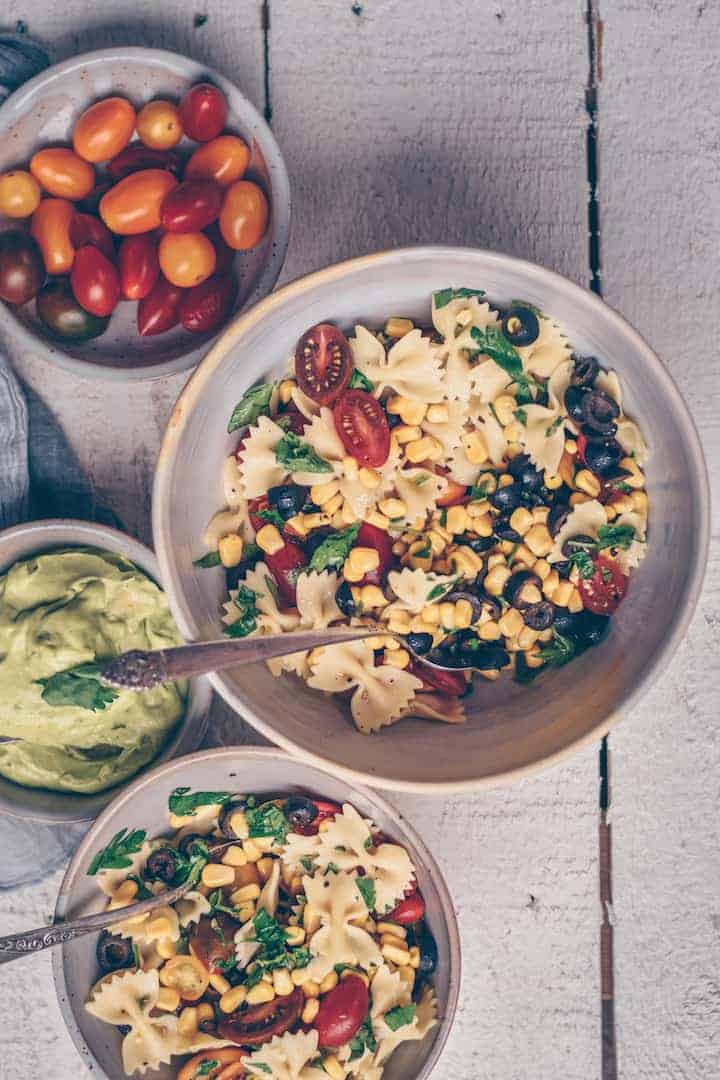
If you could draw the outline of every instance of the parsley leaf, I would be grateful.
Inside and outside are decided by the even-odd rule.
[[[240,617],[234,622],[225,628],[225,635],[232,637],[244,637],[255,631],[257,626],[258,611],[256,602],[257,594],[242,583],[238,589],[234,602],[240,613]]]
[[[260,509],[257,515],[259,518],[268,523],[276,525],[281,531],[285,524],[285,520],[277,509],[271,508]]]
[[[405,1006],[397,1006],[385,1013],[383,1018],[388,1027],[393,1031],[397,1031],[398,1029],[411,1023],[415,1017],[416,1008],[415,1004],[409,1004]]]
[[[55,674],[47,678],[35,680],[43,687],[41,696],[50,706],[73,706],[86,709],[94,712],[103,710],[119,697],[119,692],[113,688],[102,684],[99,677],[105,665],[98,663],[85,663]]]
[[[196,1077],[204,1077],[206,1076],[219,1066],[220,1062],[216,1059],[209,1059],[201,1062],[197,1068],[194,1075]]]
[[[300,858],[300,863],[309,874],[313,874],[313,863],[312,859],[308,856],[304,856]]]
[[[350,1055],[349,1060],[352,1061],[362,1057],[366,1050],[374,1053],[377,1048],[377,1042],[373,1033],[371,1019],[368,1015],[349,1044],[350,1048]]]
[[[571,553],[568,561],[577,568],[581,578],[588,579],[592,577],[595,569],[594,563],[591,555],[586,550],[579,550]]]
[[[272,837],[280,844],[284,844],[291,825],[282,810],[273,803],[269,803],[257,808],[248,808],[245,813],[249,828],[249,834],[250,838],[261,837]]]
[[[547,438],[551,437],[554,432],[563,424],[564,420],[563,416],[557,416],[545,430],[545,437]]]
[[[87,872],[88,876],[95,876],[100,870],[113,869],[123,869],[131,866],[132,862],[129,856],[139,852],[146,838],[146,831],[141,829],[130,831],[124,827],[113,837],[107,846],[96,853],[92,860]]]
[[[233,410],[228,425],[228,434],[240,428],[255,424],[260,415],[269,415],[270,402],[275,383],[266,383],[250,388]]]
[[[357,538],[360,526],[359,522],[344,530],[330,534],[325,539],[314,551],[308,569],[312,571],[321,571],[325,569],[337,569],[342,566]]]
[[[203,556],[193,561],[193,566],[200,568],[209,568],[219,566],[221,562],[220,556],[218,551],[210,551]]]
[[[448,582],[436,584],[428,593],[426,597],[426,602],[429,603],[442,596],[450,590],[456,583],[457,579],[454,579]]]
[[[432,552],[432,545],[429,539],[428,539],[421,548],[412,552],[413,557],[418,558],[427,558]]]
[[[577,650],[574,642],[557,631],[553,630],[553,640],[543,649],[539,652],[538,656],[543,662],[542,667],[530,668],[527,664],[524,653],[518,653],[516,662],[515,681],[521,684],[529,684],[542,672],[548,667],[561,667],[567,664],[575,657]]]
[[[208,791],[200,791],[192,793],[190,787],[177,787],[171,794],[168,801],[168,807],[170,812],[178,816],[194,816],[195,812],[199,807],[216,804],[223,804],[231,798],[230,792]]]
[[[375,910],[376,900],[376,892],[374,878],[367,876],[363,876],[356,879],[358,887],[369,912]]]
[[[347,388],[353,389],[354,388],[361,389],[372,394],[375,385],[361,372],[356,368],[354,368]]]
[[[277,463],[284,466],[291,472],[300,471],[315,473],[324,473],[332,471],[332,466],[318,455],[308,443],[304,442],[291,432],[287,432],[277,445],[275,449],[275,455]]]
[[[433,302],[435,309],[440,309],[446,306],[454,299],[486,296],[483,290],[468,289],[463,287],[457,289],[447,288],[433,292]]]
[[[471,336],[478,346],[480,352],[490,357],[512,377],[514,381],[525,381],[525,376],[521,358],[515,348],[496,327],[489,326],[485,328],[473,327],[471,331]]]
[[[491,481],[486,479],[479,484],[472,484],[468,493],[471,500],[483,500],[488,494],[490,489]]]
[[[527,426],[528,420],[527,411],[523,408],[517,408],[514,412],[514,416],[523,426]]]
[[[635,537],[635,528],[631,525],[615,525],[608,524],[600,526],[598,533],[598,549],[613,547],[624,549],[628,549]]]

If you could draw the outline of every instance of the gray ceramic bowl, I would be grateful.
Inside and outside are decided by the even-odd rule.
[[[92,546],[125,556],[156,581],[160,581],[159,568],[154,554],[144,545],[117,530],[87,522],[57,519],[29,523],[0,532],[0,574],[5,573],[15,562],[54,548],[72,546]],[[88,796],[23,787],[0,777],[0,812],[15,817],[57,824],[92,820],[116,796],[122,785],[104,792]],[[154,764],[187,753],[199,745],[204,735],[212,693],[208,682],[205,678],[191,681],[186,715]]]
[[[217,72],[189,58],[168,51],[136,47],[118,47],[84,54],[49,68],[22,86],[0,108],[0,173],[16,167],[26,168],[31,155],[42,145],[68,144],[75,120],[93,102],[112,93],[127,97],[138,107],[152,99],[162,97],[178,100],[192,83],[210,80],[225,93],[230,107],[226,130],[242,136],[253,151],[247,177],[259,181],[268,195],[272,215],[266,237],[255,250],[236,255],[235,268],[240,284],[236,312],[268,294],[278,278],[287,250],[290,215],[289,181],[281,152],[266,122],[239,89]],[[0,329],[20,339],[27,348],[81,375],[120,379],[159,377],[192,368],[207,350],[210,338],[188,333],[179,327],[161,335],[141,339],[136,329],[136,303],[120,303],[105,334],[88,343],[60,343],[49,337],[31,302],[19,309],[0,303]],[[22,224],[0,217],[0,227]]]
[[[438,945],[438,965],[434,980],[439,1006],[439,1025],[420,1043],[407,1043],[393,1055],[383,1075],[386,1080],[426,1080],[440,1056],[453,1021],[459,992],[461,968],[459,936],[453,904],[440,870],[421,838],[401,814],[375,793],[353,785],[271,748],[226,748],[200,752],[161,766],[132,784],[104,811],[76,851],[61,886],[55,913],[56,923],[98,910],[100,894],[95,881],[85,875],[93,854],[122,827],[146,829],[150,837],[167,831],[167,798],[175,787],[188,786],[196,790],[226,790],[247,792],[307,791],[335,801],[347,801],[376,823],[383,833],[403,844],[411,855],[427,908],[427,920]],[[63,1016],[76,1046],[89,1070],[108,1080],[120,1080],[124,1076],[120,1059],[121,1036],[111,1027],[93,1018],[83,1007],[90,988],[97,978],[96,935],[89,935],[54,952],[53,965],[56,988]],[[170,1080],[177,1072],[167,1066],[151,1074],[159,1080]]]
[[[527,688],[506,680],[478,685],[467,705],[468,723],[450,728],[423,720],[405,720],[370,737],[358,734],[349,722],[345,704],[311,690],[289,675],[276,680],[262,665],[216,675],[211,680],[221,695],[262,733],[285,748],[350,777],[381,786],[418,791],[470,789],[526,773],[599,738],[667,666],[694,610],[705,568],[709,529],[707,479],[700,443],[684,403],[659,359],[626,321],[594,295],[549,270],[508,256],[473,249],[421,247],[374,255],[337,265],[299,280],[278,291],[231,325],[184,389],[167,428],[156,474],[153,511],[155,544],[170,602],[182,631],[190,640],[216,637],[224,580],[219,570],[196,570],[191,563],[202,549],[203,528],[222,503],[221,464],[238,439],[225,433],[229,410],[245,389],[275,365],[282,365],[306,327],[325,320],[347,328],[358,322],[381,327],[388,315],[404,315],[428,323],[431,291],[446,286],[483,288],[496,305],[520,297],[550,313],[564,326],[575,349],[596,356],[622,376],[627,412],[638,419],[652,448],[647,472],[650,507],[649,549],[604,644]]]

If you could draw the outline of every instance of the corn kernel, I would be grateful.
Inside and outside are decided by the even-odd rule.
[[[568,601],[568,610],[572,613],[578,613],[583,610],[583,604],[581,596],[577,588],[573,588]]]
[[[273,971],[272,976],[273,987],[276,995],[280,997],[287,996],[293,992],[293,985],[289,971],[285,968],[278,968]]]
[[[410,662],[410,654],[404,649],[398,648],[393,651],[386,651],[383,659],[385,664],[396,668],[403,669],[407,668]]]
[[[410,627],[410,616],[408,612],[404,611],[394,611],[391,615],[388,621],[388,628],[394,632],[403,634],[409,631]]]
[[[593,473],[586,469],[580,469],[575,476],[575,484],[578,489],[595,498],[599,495],[601,488],[600,481]]]
[[[239,905],[251,900],[256,900],[260,895],[261,891],[260,886],[256,883],[251,883],[242,886],[233,892],[231,899],[234,905]]]
[[[449,420],[449,411],[447,406],[442,404],[432,404],[427,408],[426,418],[427,422],[434,424],[446,424]]]
[[[275,992],[273,986],[262,981],[247,991],[246,998],[247,1005],[256,1005],[268,1002],[273,1001],[275,997]]]
[[[469,547],[464,546],[458,548],[449,554],[449,559],[455,573],[464,578],[473,578],[479,573],[482,567],[482,561],[477,554],[472,551]]]
[[[284,546],[284,541],[279,531],[275,525],[267,524],[260,529],[256,535],[256,542],[260,549],[267,554],[273,555],[280,551]],[[302,520],[306,523],[306,517]]]
[[[479,627],[478,636],[485,641],[498,641],[502,635],[499,625],[496,621],[491,620],[485,622]]]
[[[509,521],[510,527],[523,536],[532,526],[534,522],[532,513],[524,507],[519,507],[512,512]]]
[[[432,529],[427,534],[427,538],[430,542],[432,553],[435,556],[442,554],[447,545],[447,541],[438,530]]]
[[[134,881],[128,879],[123,882],[115,891],[113,895],[113,900],[131,901],[137,896],[138,890],[138,884]]]
[[[443,446],[438,440],[431,436],[425,436],[407,443],[405,452],[407,460],[412,463],[417,464],[426,460],[433,461],[439,460],[443,455]]]
[[[235,873],[233,868],[225,865],[208,863],[202,870],[201,879],[203,884],[212,889],[223,887],[234,883],[235,877]]]
[[[339,492],[339,484],[337,480],[333,479],[322,484],[312,486],[310,490],[310,499],[315,505],[323,507]]]
[[[389,602],[380,588],[376,585],[366,585],[360,589],[360,600],[362,608],[367,609],[380,608],[386,606]]]
[[[261,858],[263,853],[258,846],[255,840],[251,839],[245,839],[243,842],[243,850],[249,863],[256,863]]]
[[[482,499],[484,500],[475,500],[468,503],[465,509],[471,519],[475,519],[484,517],[489,513],[491,506],[488,500]]]
[[[381,479],[380,474],[374,469],[365,467],[361,467],[359,471],[359,480],[362,486],[369,490],[374,490],[380,485]]]
[[[415,945],[410,948],[410,966],[414,969],[419,969],[421,960],[419,947]]]
[[[496,416],[498,422],[503,428],[513,421],[517,403],[514,397],[508,394],[502,394],[493,401],[493,410]]]
[[[221,996],[219,1003],[220,1008],[225,1014],[230,1014],[236,1011],[245,1000],[247,995],[247,989],[243,984],[230,989]]]
[[[643,517],[647,517],[648,509],[648,496],[643,490],[634,490],[633,491],[630,497],[632,504],[632,509]]]
[[[396,498],[387,498],[379,502],[378,506],[380,511],[389,519],[398,519],[405,518],[407,511],[407,506],[403,500]]]
[[[321,981],[319,986],[320,994],[324,994],[335,988],[337,986],[339,979],[337,972],[333,970],[326,975]]]
[[[311,979],[307,978],[301,983],[305,999],[317,999],[320,994],[320,986],[318,982]],[[306,969],[299,969],[298,972],[293,971],[291,977],[295,983],[295,975]]]
[[[207,1002],[202,1002],[197,1007],[197,1015],[198,1023],[205,1021],[214,1021],[214,1010],[211,1004]]]
[[[189,1006],[182,1010],[178,1019],[177,1030],[180,1035],[187,1036],[192,1036],[197,1032],[198,1026],[198,1022],[197,1007]]]
[[[534,563],[532,569],[535,574],[539,577],[542,583],[546,579],[551,570],[550,564],[544,559],[537,559]]]
[[[307,1000],[304,1007],[301,1015],[301,1019],[304,1024],[312,1024],[317,1016],[319,1009],[319,1000],[311,998]]]
[[[306,513],[302,514],[302,524],[307,532],[315,528],[324,527],[331,524],[330,516],[322,512],[316,513]]]
[[[585,492],[576,491],[571,494],[569,501],[569,505],[574,506],[579,505],[588,501],[590,501],[590,496],[584,493]]]
[[[172,959],[176,954],[176,943],[169,938],[163,938],[155,943],[155,949],[159,957],[165,960]]]
[[[493,596],[500,596],[511,574],[510,568],[505,565],[495,565],[489,571],[485,578],[483,585],[486,592]]]
[[[426,606],[422,609],[421,616],[423,621],[431,625],[435,626],[440,624],[441,615],[439,604],[431,604]]]
[[[542,582],[542,592],[546,598],[551,599],[560,582],[559,574],[556,570],[552,569]]]
[[[243,549],[243,540],[238,534],[231,534],[221,538],[218,543],[218,552],[222,565],[227,568],[232,568],[238,565],[242,561]]]
[[[336,1055],[328,1055],[323,1060],[323,1069],[331,1078],[331,1080],[344,1080],[346,1073],[344,1066],[340,1062]]]
[[[542,595],[540,589],[530,581],[521,587],[518,594],[518,598],[525,604],[534,604],[542,601]]]
[[[176,989],[169,987],[161,987],[158,993],[156,1004],[157,1008],[163,1011],[170,1012],[175,1012],[178,1008],[180,1004],[180,994]]]
[[[470,627],[473,621],[473,608],[469,601],[462,599],[456,602],[454,608],[454,624],[456,629],[464,629]]]
[[[396,338],[401,338],[414,329],[414,323],[410,319],[403,317],[391,317],[387,319],[384,329],[385,334],[389,337]]]
[[[244,866],[247,862],[247,858],[241,846],[234,845],[226,849],[222,856],[222,863],[228,866],[235,868],[240,866]]]
[[[401,979],[412,992],[415,980],[415,971],[412,966],[408,965],[397,969]]]
[[[621,469],[625,470],[629,475],[622,478],[632,489],[639,490],[645,486],[645,478],[644,474],[633,458],[625,457],[620,460],[619,464]]]
[[[404,399],[399,395],[396,394],[389,397],[386,403],[386,409],[389,414],[398,415],[402,403]]]
[[[495,551],[487,557],[487,569],[489,570],[498,565],[504,566],[507,560],[503,554],[499,551]]]
[[[245,839],[249,836],[249,827],[245,813],[241,810],[237,810],[231,814],[229,823],[232,835],[240,840]],[[241,863],[235,865],[244,865]]]
[[[406,399],[402,399],[402,403],[399,412],[400,418],[405,425],[417,426],[421,424],[425,417],[427,409],[427,405],[421,401]]]
[[[455,629],[455,607],[454,603],[448,601],[439,604],[440,614],[440,622],[443,627],[449,630]]]
[[[553,549],[553,540],[546,526],[547,525],[533,524],[524,536],[524,543],[530,550],[534,556],[541,557],[545,556]]]
[[[568,581],[561,581],[553,592],[552,597],[553,602],[556,606],[567,607],[569,601],[573,591],[573,585]]]
[[[145,934],[149,937],[155,939],[166,939],[172,935],[173,928],[167,916],[161,915],[155,918],[150,918],[145,925]]]
[[[384,958],[390,961],[397,966],[405,966],[409,965],[410,959],[410,951],[406,948],[400,948],[390,945],[381,946],[381,952]]]
[[[509,608],[501,617],[498,622],[499,627],[503,636],[510,638],[518,635],[524,626],[523,618],[519,611],[514,608]]]
[[[420,439],[422,435],[421,427],[409,425],[400,425],[392,431],[399,445],[404,445]]]
[[[448,509],[446,521],[448,531],[455,536],[464,533],[470,526],[470,519],[466,509],[462,506],[453,506]]]
[[[426,539],[415,541],[410,547],[407,554],[408,560],[412,568],[419,569],[430,570],[432,566],[433,555],[431,545]]]
[[[294,381],[288,379],[281,382],[278,391],[279,399],[282,404],[289,404],[292,399],[293,390],[295,389],[295,385]]]
[[[480,431],[474,431],[464,435],[462,440],[467,458],[473,464],[481,465],[487,460],[488,456],[487,446],[484,437]]]
[[[564,451],[570,455],[577,454],[578,446],[577,442],[573,439],[566,439],[564,443]]]
[[[515,420],[503,428],[503,433],[508,443],[513,445],[508,447],[508,452],[512,450],[511,457],[517,456],[522,450],[520,443],[524,433],[524,427],[519,421]]]
[[[517,637],[517,641],[519,649],[524,651],[527,650],[534,645],[537,640],[538,635],[538,631],[526,626],[520,632]]]
[[[397,936],[391,932],[386,932],[381,935],[380,942],[381,945],[391,945],[397,947],[395,948],[403,949],[407,948],[405,939]]]
[[[544,485],[549,490],[557,490],[562,486],[563,482],[562,477],[556,474],[549,474],[545,470],[544,477]]]

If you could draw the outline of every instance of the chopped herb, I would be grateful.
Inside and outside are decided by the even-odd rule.
[[[483,329],[474,326],[471,331],[471,336],[478,346],[481,353],[493,359],[513,380],[524,394],[530,393],[530,380],[524,371],[521,357],[515,348],[498,328],[490,326]]]
[[[441,526],[445,527],[447,523],[447,516],[448,512],[446,508],[443,508],[440,513],[440,522]],[[391,522],[398,521],[403,519],[391,519]]]
[[[263,556],[263,552],[256,543],[252,542],[245,542],[243,547],[242,564],[245,567],[253,567],[257,562],[262,560]]]
[[[517,408],[514,412],[515,417],[523,426],[527,426],[528,420],[527,411],[523,408]]]
[[[433,293],[433,302],[435,309],[440,309],[446,306],[454,299],[486,296],[483,290],[464,288],[453,289],[451,288],[446,288]]]
[[[217,804],[221,805],[228,801],[231,797],[230,793],[215,791],[200,791],[192,793],[190,787],[177,787],[171,794],[168,801],[169,811],[178,816],[194,816],[196,811],[199,807]]]
[[[539,403],[539,400],[533,396],[533,387],[538,390],[538,384],[527,375],[526,381],[518,385],[516,393],[516,400],[519,405],[523,406],[528,404]]]
[[[118,698],[119,692],[111,687],[104,685],[100,680],[100,675],[104,668],[103,664],[93,662],[79,665],[43,679],[35,680],[43,687],[41,696],[50,706],[73,706],[95,712],[103,710]]]
[[[300,472],[321,473],[332,472],[332,467],[328,462],[321,458],[309,444],[300,440],[293,432],[287,432],[277,445],[275,449],[275,455],[277,463],[284,466],[291,472]]]
[[[385,1013],[383,1018],[390,1030],[396,1031],[401,1027],[411,1024],[415,1017],[416,1008],[415,1004],[409,1004],[405,1006],[397,1006]]]
[[[357,877],[357,885],[369,912],[375,910],[376,900],[376,892],[374,878],[367,876]]]
[[[551,437],[554,432],[563,424],[564,420],[563,416],[557,416],[545,430],[545,437],[547,438]]]
[[[572,565],[576,567],[581,577],[585,579],[592,578],[594,571],[594,563],[591,555],[585,550],[579,550],[571,553],[568,560]]]
[[[174,886],[186,883],[194,885],[199,881],[203,870],[209,859],[211,853],[206,843],[198,838],[191,843],[189,854],[186,858],[178,849],[174,852],[178,865],[172,882]]]
[[[88,876],[95,876],[100,870],[117,869],[123,869],[132,866],[131,855],[139,852],[146,838],[146,831],[141,829],[130,831],[124,827],[113,837],[107,846],[96,853],[87,872]]]
[[[452,580],[443,584],[436,584],[428,593],[426,597],[426,602],[430,602],[442,596],[451,589],[458,579],[452,579]]]
[[[277,526],[281,531],[284,527],[285,521],[277,509],[270,508],[260,509],[257,516],[264,521]]]
[[[263,576],[265,584],[270,594],[278,605],[279,602],[279,591],[276,583],[270,575],[267,574]]]
[[[337,874],[339,873],[339,867],[333,862],[328,862],[325,873],[328,874],[328,873]]]
[[[245,983],[246,987],[250,989],[261,982],[263,974],[263,969],[262,965],[258,963],[253,967],[252,971],[248,971]]]
[[[625,549],[629,548],[635,537],[635,528],[631,525],[626,524],[622,525],[617,525],[608,524],[600,526],[598,533],[598,549],[610,547]]]
[[[429,479],[429,474],[423,473],[412,478],[412,482],[415,486],[419,487],[425,484]]]
[[[218,551],[211,551],[193,562],[193,566],[200,568],[208,568],[215,567],[221,564],[220,556]]]
[[[224,912],[237,920],[238,916],[237,908],[224,904],[225,897],[221,889],[217,889],[207,897],[208,901],[212,910],[212,914],[219,912]],[[233,961],[230,965],[231,967],[235,966]]]
[[[308,873],[313,873],[313,863],[312,859],[308,856],[303,856],[300,860],[301,864]]]
[[[612,583],[613,579],[613,575],[609,568],[603,566],[599,568],[603,582],[607,584]]]
[[[218,1059],[211,1059],[201,1062],[195,1072],[195,1077],[205,1077],[221,1064]],[[196,25],[203,25],[196,23]]]
[[[253,1067],[257,1069],[258,1068],[269,1074],[273,1073],[271,1067],[265,1063],[261,1062],[254,1062]]]
[[[242,583],[238,589],[234,602],[240,613],[239,618],[225,628],[225,635],[232,637],[243,637],[249,635],[257,629],[257,620],[259,613],[257,607],[257,594]]]
[[[350,1042],[350,1055],[349,1060],[353,1061],[363,1056],[366,1051],[373,1053],[377,1050],[377,1042],[373,1034],[371,1018],[369,1014]]]
[[[290,950],[290,954],[292,961],[291,966],[296,969],[304,968],[312,961],[312,954],[310,950],[307,946],[302,946]]]
[[[258,808],[248,808],[245,813],[249,828],[249,834],[250,838],[261,837],[272,837],[280,844],[285,843],[287,834],[290,830],[290,824],[281,809],[271,802]]]
[[[628,494],[631,494],[633,490],[631,486],[627,483],[623,481],[619,482],[619,483],[612,485],[617,491]]]
[[[432,552],[432,545],[429,539],[428,539],[421,548],[417,550],[412,552],[412,557],[419,558],[427,558]]]
[[[137,875],[128,875],[128,880],[134,881],[138,888],[135,900],[140,901],[151,898],[154,894],[149,890],[143,880]]]
[[[360,526],[359,522],[344,530],[329,534],[316,549],[313,554],[309,564],[309,570],[319,572],[326,569],[338,569],[342,566],[357,538]]]
[[[469,490],[469,496],[471,500],[480,499],[484,499],[488,494],[490,487],[490,480],[484,480],[478,485],[472,484]]]
[[[349,382],[348,387],[352,389],[354,388],[361,389],[367,392],[372,393],[375,385],[361,372],[356,368],[354,368]]]
[[[255,424],[260,415],[269,415],[271,399],[275,384],[270,382],[253,387],[246,392],[241,400],[235,407],[231,415],[228,425],[228,434],[240,428]]]

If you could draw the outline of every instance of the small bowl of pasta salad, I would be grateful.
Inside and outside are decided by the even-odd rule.
[[[156,484],[155,535],[170,593],[192,636],[247,636],[332,626],[368,626],[378,632],[364,641],[328,646],[269,662],[277,689],[250,672],[214,677],[219,690],[277,741],[391,781],[442,783],[505,771],[553,754],[597,728],[648,676],[669,634],[649,617],[649,581],[672,576],[672,623],[677,631],[697,592],[706,530],[702,464],[682,404],[664,385],[668,378],[635,333],[597,299],[546,271],[487,253],[418,250],[361,260],[313,276],[278,295],[237,330],[236,344],[221,344],[181,398],[167,433]],[[215,471],[216,504],[194,488],[192,509],[180,485],[198,471],[193,452]],[[682,533],[686,564],[675,568],[666,528]],[[216,457],[197,446],[212,421],[221,432],[212,441]],[[349,736],[351,726],[381,745],[375,752]],[[682,505],[696,525],[693,533],[669,511]],[[657,457],[664,479],[661,493],[649,483]],[[683,451],[682,460],[668,460],[668,436]],[[409,741],[415,749],[399,766],[397,751]],[[180,518],[183,505],[196,528],[194,537]],[[393,265],[400,283],[386,298]]]
[[[409,1080],[428,1076],[442,1048],[454,1012],[459,980],[458,939],[451,903],[437,866],[413,831],[383,801],[288,758],[277,750],[225,750],[199,753],[156,771],[119,798],[96,824],[77,853],[61,889],[57,914],[65,918],[82,910],[118,909],[118,922],[110,930],[65,946],[56,958],[55,973],[62,1009],[77,1046],[107,1078],[147,1075],[181,1080],[273,1077],[277,1080],[368,1080]],[[190,885],[182,898],[138,918],[122,919],[122,908],[181,884]]]

